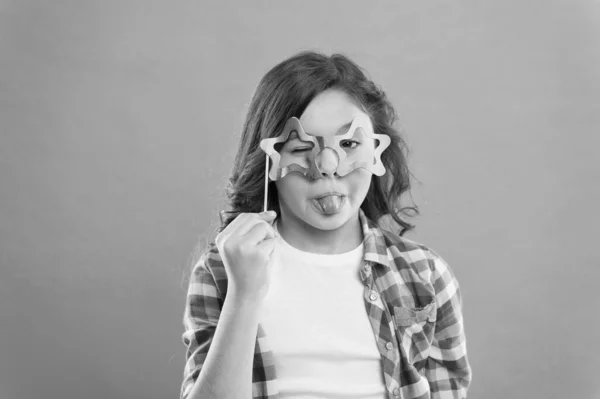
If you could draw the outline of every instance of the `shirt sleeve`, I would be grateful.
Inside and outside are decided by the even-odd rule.
[[[209,250],[202,257],[194,267],[192,271],[187,293],[183,321],[185,330],[182,336],[182,341],[187,346],[183,380],[180,393],[180,399],[186,399],[200,373],[210,347],[219,318],[222,306],[214,276],[208,266],[217,261],[218,254]]]
[[[430,383],[431,399],[445,399],[466,398],[472,375],[472,371],[468,361],[462,311],[462,302],[459,284],[447,263],[440,257],[434,254],[433,260],[432,281],[436,294],[436,305],[437,309],[435,331],[430,353],[423,372]]]

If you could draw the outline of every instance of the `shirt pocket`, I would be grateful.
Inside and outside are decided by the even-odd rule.
[[[401,351],[405,356],[409,364],[413,365],[418,368],[428,358],[434,336],[435,325],[437,310],[435,302],[431,302],[427,306],[420,308],[413,308],[393,306],[393,316],[397,331],[397,336]]]

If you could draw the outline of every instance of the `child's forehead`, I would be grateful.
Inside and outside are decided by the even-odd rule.
[[[307,134],[311,136],[329,137],[338,135],[339,136],[348,133],[354,122],[355,127],[360,127],[367,132],[373,132],[373,127],[369,117],[365,113],[359,112],[346,115],[331,117],[305,119],[299,118],[299,121],[303,131]],[[298,135],[294,130],[290,134],[289,139],[293,139],[298,137]]]
[[[346,133],[350,127],[354,119],[360,116],[366,116],[365,112],[346,93],[339,90],[327,90],[317,96],[311,101],[302,114],[299,119],[303,129],[306,133],[315,136],[327,136],[340,135]],[[364,129],[372,130],[372,124],[367,116],[368,126],[363,126]]]

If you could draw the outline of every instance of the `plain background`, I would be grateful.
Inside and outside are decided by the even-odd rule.
[[[19,1],[0,1],[0,398],[178,398],[184,362],[182,319],[187,282],[196,247],[213,238],[246,107],[258,81],[274,64],[303,49],[346,53],[362,66],[395,103],[411,150],[410,163],[417,180],[412,194],[422,213],[408,237],[432,247],[450,263],[462,286],[469,356],[475,373],[469,398],[600,398],[599,239],[600,1],[412,1],[366,2],[332,1],[273,2],[131,1]]]

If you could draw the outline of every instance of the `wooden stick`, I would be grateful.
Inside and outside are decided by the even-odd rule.
[[[265,191],[264,198],[264,210],[262,211],[266,212],[267,210],[268,189],[269,175],[269,156],[267,153],[266,157],[265,176],[265,186],[264,193]]]

